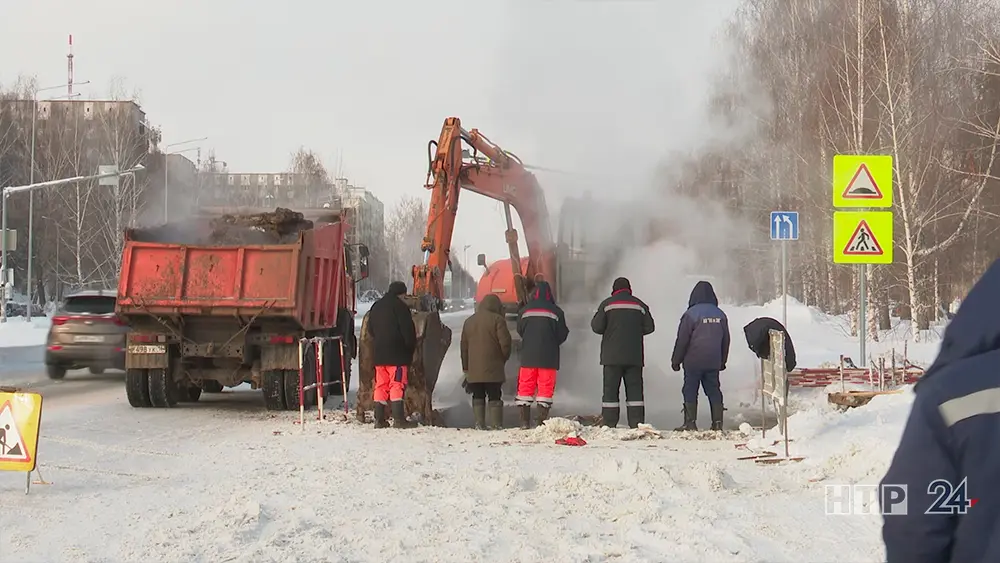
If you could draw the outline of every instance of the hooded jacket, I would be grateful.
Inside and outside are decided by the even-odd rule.
[[[699,281],[692,290],[689,300],[688,308],[681,318],[672,355],[673,366],[682,365],[688,371],[718,371],[724,368],[728,360],[730,338],[727,315],[718,307],[718,300],[711,284],[706,281]]]
[[[591,323],[593,332],[602,336],[600,359],[601,365],[610,366],[644,366],[644,336],[652,333],[655,329],[654,320],[647,305],[632,294],[629,281],[625,278],[617,278],[613,284],[612,295],[600,303]]]
[[[768,317],[758,317],[744,327],[744,332],[748,346],[759,359],[767,359],[770,355],[770,330],[777,330],[784,333],[784,352],[786,371],[791,372],[797,366],[795,352],[791,337],[785,327],[778,320]]]
[[[384,296],[373,304],[368,314],[367,332],[373,338],[373,361],[376,366],[409,366],[412,361],[416,346],[416,331],[410,310],[400,297],[406,293],[406,286],[401,282],[392,282]]]
[[[888,563],[963,563],[996,561],[1000,552],[1000,493],[995,484],[1000,471],[1000,383],[1000,329],[1000,261],[995,261],[972,289],[946,330],[938,356],[915,387],[915,398],[899,445],[881,485],[906,485],[906,515],[885,515],[882,531]],[[893,510],[894,503],[883,507],[883,513]]]
[[[537,281],[530,300],[519,313],[516,330],[521,337],[520,360],[521,367],[552,369],[560,369],[560,345],[566,341],[569,333],[563,310],[556,304],[555,297],[549,284],[544,281]]]
[[[498,296],[492,293],[485,296],[478,306],[476,312],[465,321],[461,335],[461,358],[463,371],[469,383],[503,383],[505,379],[505,365],[511,354],[511,334],[502,313],[502,305]]]

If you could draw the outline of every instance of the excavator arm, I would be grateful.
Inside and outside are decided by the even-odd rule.
[[[451,246],[460,192],[465,189],[504,203],[507,228],[505,236],[515,277],[515,287],[519,304],[526,301],[529,281],[539,277],[553,282],[555,274],[555,250],[550,229],[548,212],[543,194],[535,177],[515,155],[499,147],[476,129],[465,130],[456,116],[445,119],[438,141],[429,142],[428,151],[435,147],[425,187],[432,191],[426,231],[421,246],[423,262],[413,267],[413,294],[419,298],[422,310],[438,310],[443,306],[444,272],[449,263]],[[526,271],[522,272],[518,246],[518,234],[512,225],[511,207],[517,212],[524,228],[529,257]],[[464,144],[471,149],[468,160],[464,156]]]

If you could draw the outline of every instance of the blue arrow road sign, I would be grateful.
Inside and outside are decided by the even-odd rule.
[[[799,236],[799,216],[798,212],[774,211],[770,213],[770,240],[798,240]]]

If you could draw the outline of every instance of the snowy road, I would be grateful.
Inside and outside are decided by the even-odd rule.
[[[566,431],[556,419],[550,428],[481,432],[443,428],[381,430],[351,422],[295,424],[296,413],[266,413],[258,392],[235,390],[171,409],[131,409],[125,400],[121,373],[98,377],[73,372],[64,382],[49,382],[45,377],[38,347],[0,348],[0,381],[29,380],[46,396],[39,461],[47,485],[34,485],[30,496],[22,495],[24,474],[0,473],[0,561],[241,561],[505,561],[819,561],[869,562],[883,559],[878,516],[825,516],[824,484],[873,483],[883,474],[909,410],[909,395],[886,397],[844,414],[828,408],[822,394],[797,398],[801,411],[791,419],[793,455],[805,455],[805,462],[784,466],[767,466],[736,458],[750,454],[734,446],[748,439],[731,432],[721,439],[698,440],[664,431],[662,439],[623,440],[630,430],[582,429],[587,446],[570,447],[554,444]],[[598,367],[584,365],[566,370],[554,414],[595,414],[599,405]],[[679,376],[647,365],[648,420],[661,429],[675,425]],[[457,341],[449,352],[434,399],[454,420],[464,420],[469,398],[460,390]],[[815,335],[801,338],[806,354],[837,344],[831,321],[821,319]],[[728,428],[757,410],[734,402],[727,413]],[[457,337],[467,312],[445,316]],[[728,377],[741,377],[737,363]]]

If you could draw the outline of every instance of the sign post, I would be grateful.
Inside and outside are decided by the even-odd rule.
[[[892,211],[860,211],[871,208],[891,208],[893,192],[893,157],[889,155],[838,155],[833,157],[833,207],[858,210],[851,212],[834,212],[833,241],[834,262],[840,264],[857,264],[859,268],[859,315],[858,319],[860,366],[866,366],[867,310],[868,306],[867,269],[868,264],[891,264],[893,260]]]
[[[788,268],[787,241],[795,241],[799,239],[799,212],[779,211],[771,211],[769,220],[770,232],[770,240],[781,242],[781,282],[782,304],[782,324],[787,327],[787,272]]]

